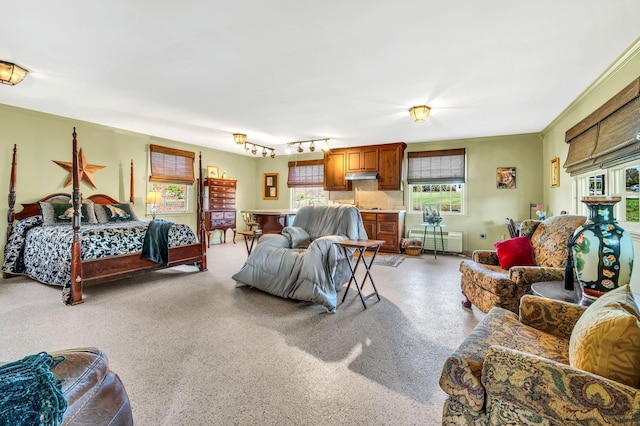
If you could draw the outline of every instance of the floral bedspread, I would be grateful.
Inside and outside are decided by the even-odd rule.
[[[42,226],[42,217],[34,216],[18,222],[15,227],[5,248],[5,257],[2,267],[3,272],[26,275],[38,281],[51,285],[68,286],[70,282],[71,249],[73,230],[68,224],[52,226]],[[141,251],[148,222],[136,221],[94,225],[81,225],[81,252],[83,260],[95,259]],[[196,236],[187,225],[175,223],[169,231],[169,247],[198,243]]]

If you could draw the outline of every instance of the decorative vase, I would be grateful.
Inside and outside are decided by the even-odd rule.
[[[573,259],[577,277],[585,296],[591,299],[595,299],[607,292],[624,285],[629,284],[633,267],[633,243],[629,233],[618,225],[613,213],[614,205],[620,201],[621,197],[583,197],[581,201],[589,208],[589,215],[585,224],[575,230],[569,241],[572,245]]]

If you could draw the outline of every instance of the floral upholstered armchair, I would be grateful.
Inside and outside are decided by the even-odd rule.
[[[586,221],[586,216],[570,215],[552,216],[544,221],[526,220],[521,223],[521,237],[498,243],[498,250],[477,250],[473,252],[471,260],[463,260],[460,265],[461,279],[461,289],[466,298],[463,302],[464,307],[470,308],[472,304],[485,313],[493,307],[498,306],[517,313],[520,299],[523,295],[531,293],[531,284],[536,282],[564,280],[564,271],[567,255],[567,240],[574,230]],[[528,255],[528,261],[517,262],[523,258],[515,250],[524,250]],[[519,243],[518,249],[511,243]]]
[[[519,316],[498,306],[489,312],[444,364],[439,382],[442,390],[448,395],[443,408],[443,425],[640,425],[640,314],[627,285],[607,294],[587,308],[565,302],[528,295],[522,297]]]

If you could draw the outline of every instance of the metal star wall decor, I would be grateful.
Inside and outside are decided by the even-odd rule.
[[[98,165],[88,164],[83,151],[80,147],[78,158],[79,177],[81,181],[84,181],[95,189],[97,188],[93,179],[92,173],[93,173],[104,168],[105,166]],[[67,162],[51,160],[69,172],[69,175],[65,183],[64,187],[69,186],[72,182],[72,174],[73,166],[71,162]]]

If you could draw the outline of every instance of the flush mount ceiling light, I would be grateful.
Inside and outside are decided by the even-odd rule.
[[[418,123],[426,121],[426,120],[429,116],[431,107],[424,105],[420,106],[415,106],[409,109],[411,119],[412,117],[413,121]]]
[[[237,145],[242,145],[245,143],[246,139],[246,134],[234,133],[233,136],[234,139]]]
[[[291,142],[287,143],[287,153],[291,153],[294,145],[298,146],[294,149],[299,153],[305,152],[304,151],[303,143],[310,143],[308,148],[310,152],[314,152],[316,148],[315,142],[323,141],[322,150],[326,152],[330,150],[329,149],[328,138],[322,138],[324,139],[319,139],[299,141]]]
[[[0,83],[10,85],[15,85],[21,82],[26,76],[28,72],[27,70],[15,64],[8,62],[0,61]]]

